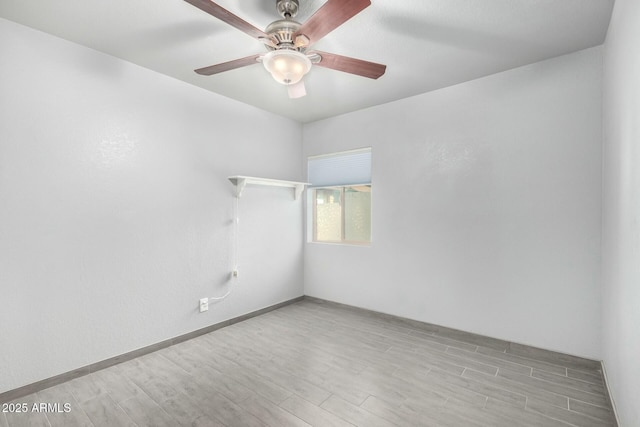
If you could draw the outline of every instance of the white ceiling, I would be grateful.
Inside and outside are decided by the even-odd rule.
[[[415,95],[600,44],[604,42],[614,0],[371,0],[373,4],[314,45],[316,49],[385,64],[388,70],[379,80],[373,80],[315,66],[305,78],[307,97],[289,100],[286,87],[275,82],[262,66],[258,64],[208,77],[195,74],[194,69],[263,52],[264,46],[252,38],[181,0],[0,0],[0,16],[112,55],[203,88],[301,122],[308,122]],[[275,0],[217,0],[218,4],[262,30],[279,17],[275,10]],[[302,23],[326,0],[300,0],[300,11],[296,19]]]

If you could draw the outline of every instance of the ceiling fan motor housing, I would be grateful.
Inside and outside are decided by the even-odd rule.
[[[276,46],[267,45],[267,48],[271,50],[286,48],[298,50],[293,39],[293,35],[301,26],[301,24],[290,19],[282,19],[284,20],[279,20],[272,23],[264,30],[275,42]]]

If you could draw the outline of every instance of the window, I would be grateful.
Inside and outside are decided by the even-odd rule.
[[[313,199],[314,203],[313,210],[313,231],[314,241],[323,242],[368,243],[371,239],[371,185],[360,185],[358,186],[345,186],[313,189]]]
[[[316,242],[360,244],[371,243],[371,148],[352,151],[312,157],[308,159],[308,178],[311,185],[311,216],[310,220],[311,240]]]

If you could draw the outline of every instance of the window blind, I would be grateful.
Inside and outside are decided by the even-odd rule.
[[[313,187],[334,186],[358,184],[366,184],[371,182],[371,148],[365,148],[356,150],[326,155],[314,156],[308,158],[308,181]]]

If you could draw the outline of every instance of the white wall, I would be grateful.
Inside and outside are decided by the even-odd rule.
[[[640,52],[637,47],[640,36],[640,3],[636,0],[616,0],[604,50],[604,97],[603,204],[603,355],[605,367],[622,426],[640,426],[640,409],[638,402],[640,392],[640,149]]]
[[[226,176],[240,174],[295,180],[301,179],[301,125],[80,46],[0,19],[0,260],[0,392],[11,389],[120,354],[298,296],[302,295],[302,203],[293,201],[291,190],[248,187],[240,200],[239,266],[241,274],[232,294],[202,315],[197,312],[198,298],[223,294],[230,285],[227,277],[233,265],[233,189]]]
[[[305,125],[304,130],[304,156],[369,146],[373,146],[373,242],[371,247],[342,246],[308,243],[305,247],[305,294],[526,344],[596,359],[600,357],[600,338],[601,106],[601,48],[593,48],[385,105]]]

